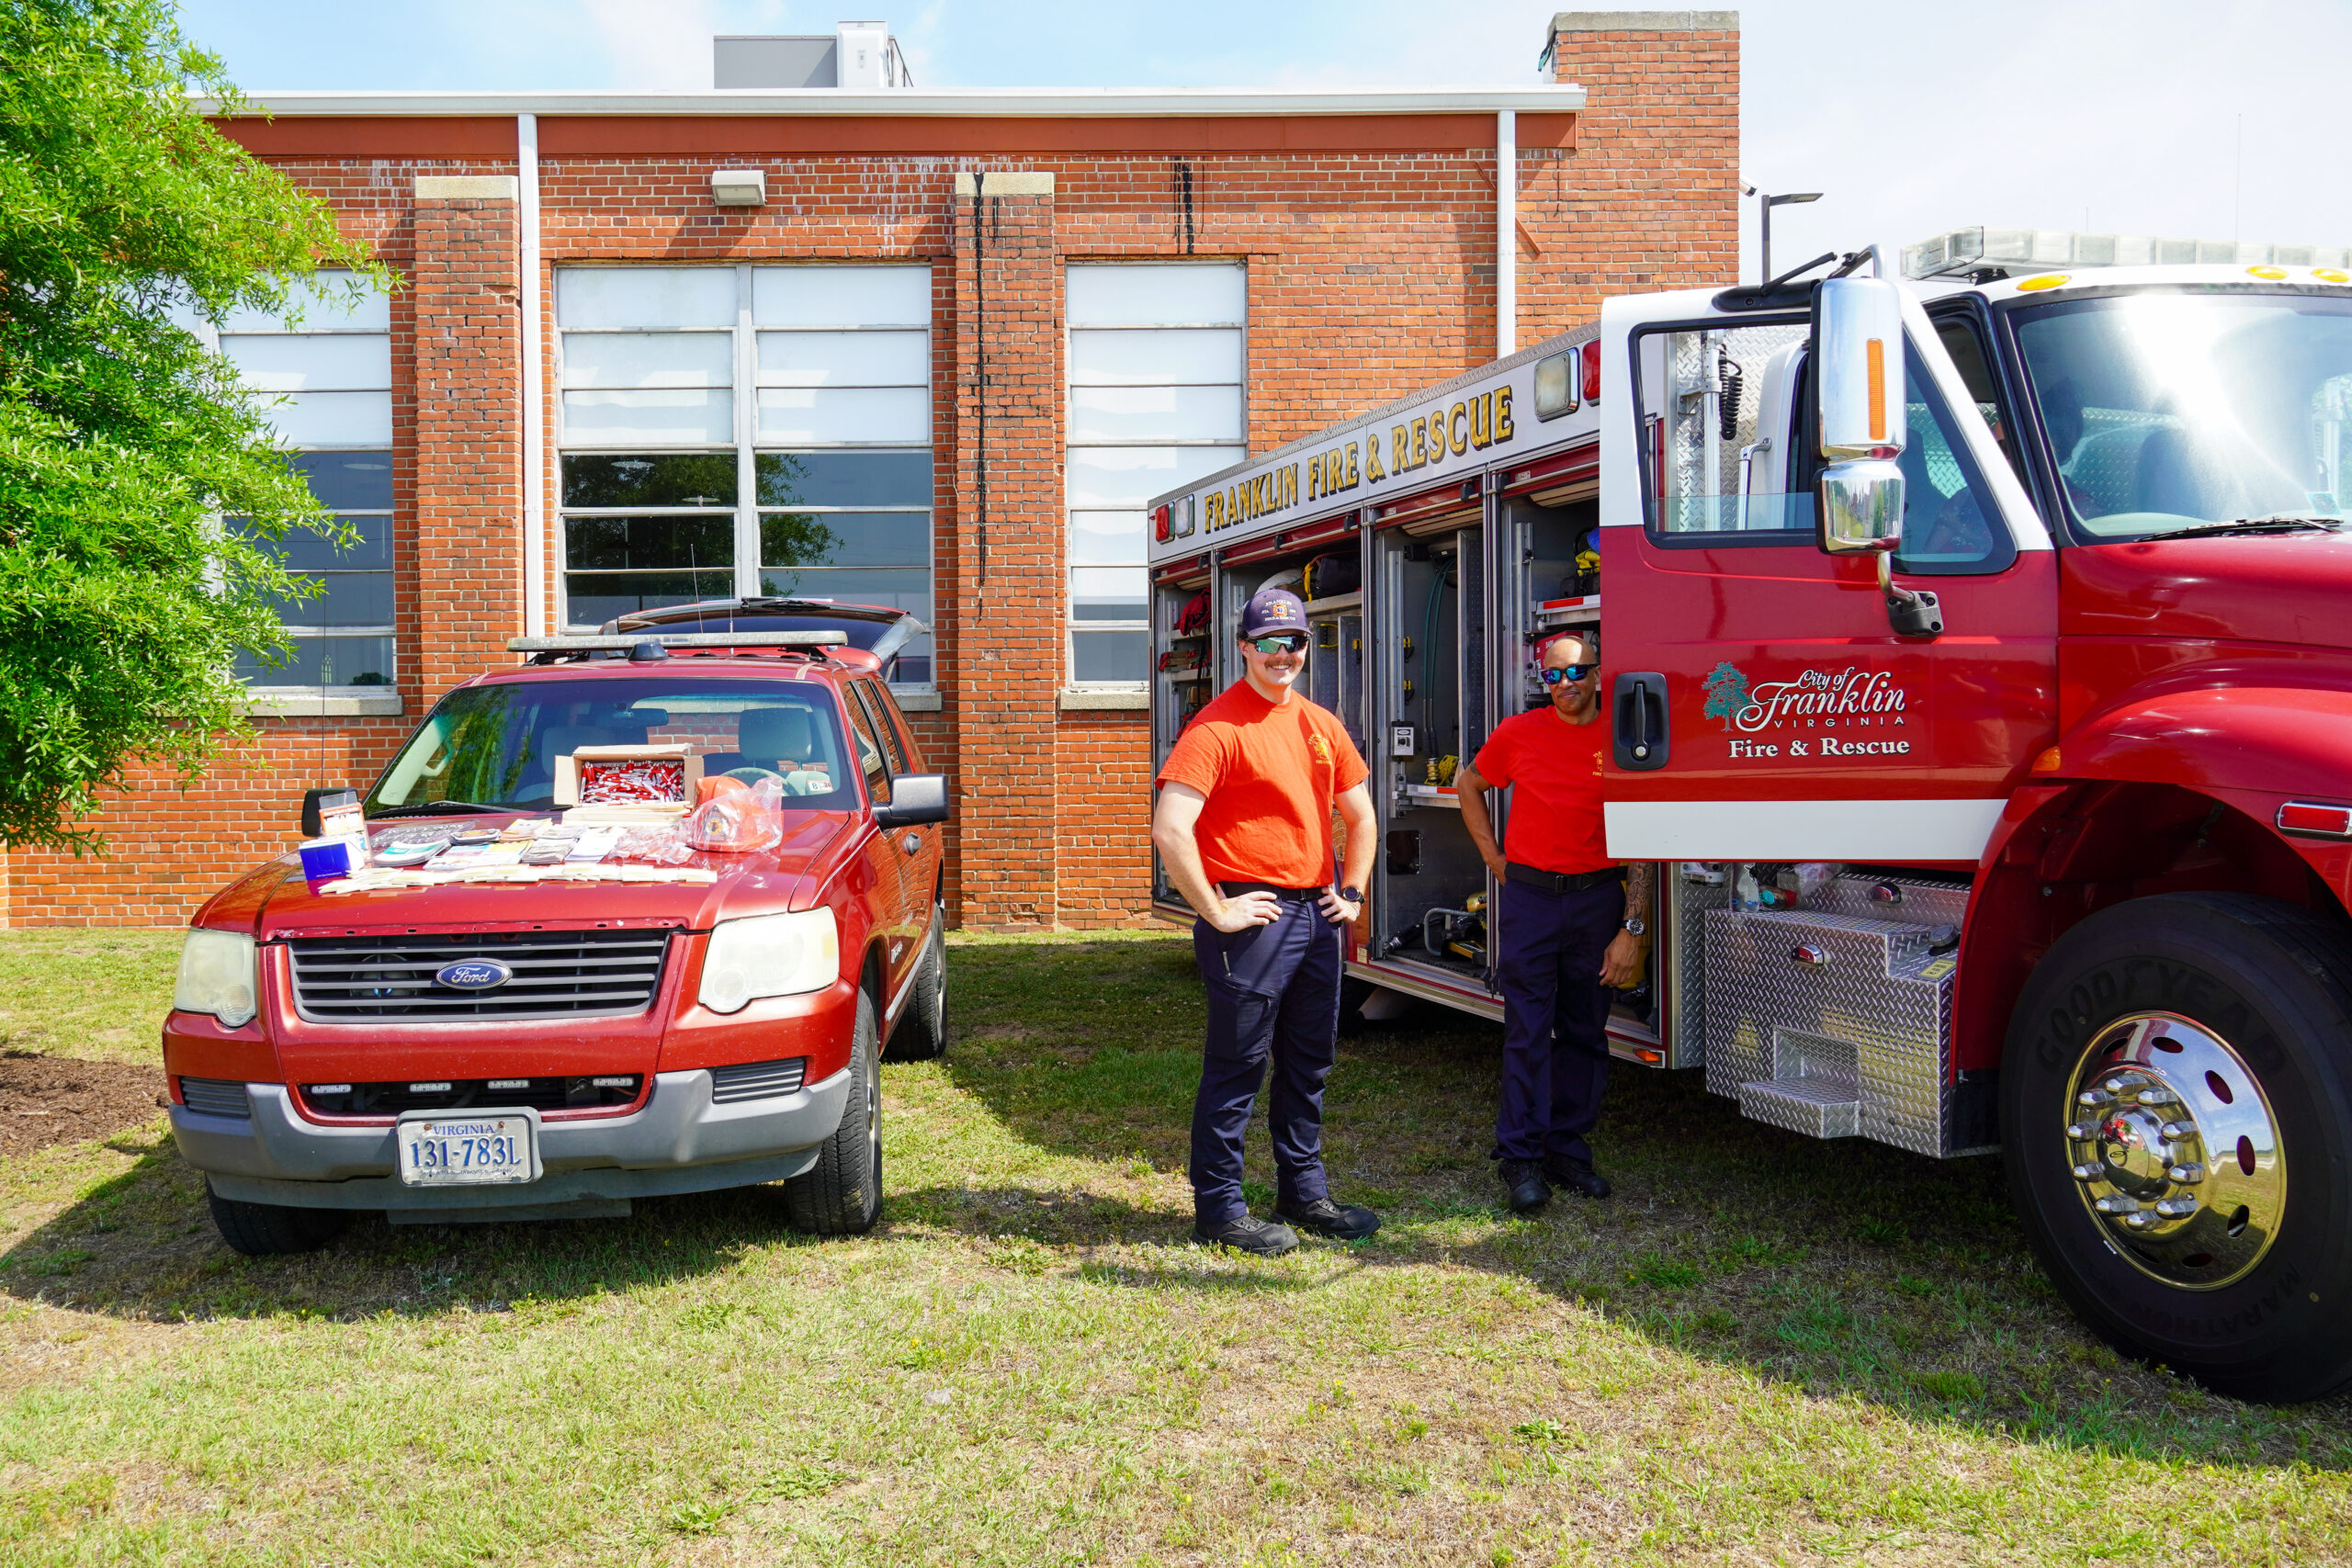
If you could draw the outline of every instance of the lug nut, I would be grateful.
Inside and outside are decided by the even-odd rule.
[[[2145,1229],[2156,1223],[2154,1215],[2147,1213],[2134,1213],[2125,1218],[2124,1223],[2127,1226],[2136,1229]]]
[[[2073,1167],[2073,1174],[2077,1179],[2087,1182],[2098,1179],[2105,1174],[2105,1167],[2100,1162],[2086,1162]]]
[[[2166,1174],[2172,1181],[2185,1185],[2201,1182],[2205,1173],[2201,1164],[2188,1163],[2170,1167]]]
[[[2125,1085],[2125,1081],[2120,1076],[2111,1077],[2105,1080],[2104,1087],[2110,1094],[2117,1094],[2123,1091]]]
[[[2194,1213],[2199,1206],[2198,1201],[2190,1198],[2183,1197],[2165,1200],[2154,1205],[2157,1213],[2167,1218],[2177,1218]]]
[[[2160,1129],[2160,1135],[2167,1141],[2175,1141],[2194,1138],[2199,1131],[2192,1122],[2170,1122],[2164,1124]]]
[[[2162,1086],[2155,1086],[2143,1089],[2137,1096],[2138,1102],[2143,1105],[2154,1106],[2176,1103],[2179,1097],[2172,1090]]]
[[[2068,1125],[2065,1130],[2065,1135],[2068,1139],[2077,1141],[2086,1141],[2094,1136],[2097,1130],[2095,1124],[2088,1122],[2075,1122]]]
[[[2078,1103],[2086,1107],[2098,1108],[2112,1102],[2114,1096],[2107,1090],[2097,1089],[2091,1089],[2080,1092],[2078,1096]]]
[[[2098,1212],[2110,1215],[2129,1215],[2138,1213],[2140,1206],[2134,1199],[2120,1195],[2109,1195],[2095,1200],[2093,1206]]]

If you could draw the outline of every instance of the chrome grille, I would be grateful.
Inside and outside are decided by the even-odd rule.
[[[803,1085],[808,1060],[804,1057],[721,1066],[712,1069],[712,1100],[718,1104],[797,1093]]]
[[[183,1102],[189,1111],[205,1114],[243,1118],[250,1118],[251,1107],[247,1088],[243,1082],[182,1077],[180,1082]]]
[[[462,1021],[471,1019],[517,1020],[620,1016],[646,1011],[658,987],[670,933],[661,930],[469,932],[293,939],[288,942],[297,1012],[306,1021],[329,1023]],[[492,991],[464,991],[440,986],[436,972],[459,960],[499,960],[513,971],[513,978]]]

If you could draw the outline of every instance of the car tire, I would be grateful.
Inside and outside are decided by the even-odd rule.
[[[935,904],[929,932],[911,983],[906,1010],[896,1028],[885,1058],[893,1061],[933,1060],[944,1055],[948,1043],[946,957],[944,940],[944,908]]]
[[[248,1257],[281,1256],[316,1251],[345,1230],[351,1217],[348,1211],[270,1204],[223,1198],[207,1183],[207,1192],[211,1216],[220,1236],[232,1250]]]
[[[2086,1323],[2117,1348],[2242,1399],[2283,1403],[2317,1399],[2352,1382],[2352,1341],[2341,1329],[2352,1295],[2352,1250],[2341,1243],[2352,1222],[2352,932],[2300,907],[2242,894],[2196,893],[2137,898],[2093,915],[2060,937],[2031,975],[2011,1019],[2000,1082],[2003,1146],[2013,1199],[2049,1279]]]
[[[860,1234],[871,1228],[879,1217],[882,1171],[876,1010],[871,991],[860,988],[849,1071],[850,1086],[839,1127],[820,1147],[816,1166],[786,1184],[786,1208],[792,1225],[805,1233],[826,1235]]]

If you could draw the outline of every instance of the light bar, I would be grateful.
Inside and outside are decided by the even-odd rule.
[[[509,651],[522,653],[609,650],[628,651],[650,641],[665,648],[823,648],[847,645],[847,634],[838,629],[732,633],[651,633],[584,635],[509,638],[505,646]]]
[[[1902,249],[1902,273],[1905,277],[1921,278],[1968,273],[1981,267],[2017,265],[2030,267],[2225,265],[2352,267],[2352,248],[2197,240],[2075,231],[1974,227],[1952,231]]]

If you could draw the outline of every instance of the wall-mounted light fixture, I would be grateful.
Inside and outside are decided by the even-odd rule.
[[[725,169],[714,171],[710,177],[713,198],[716,204],[724,207],[758,207],[765,204],[764,170],[754,169]]]

